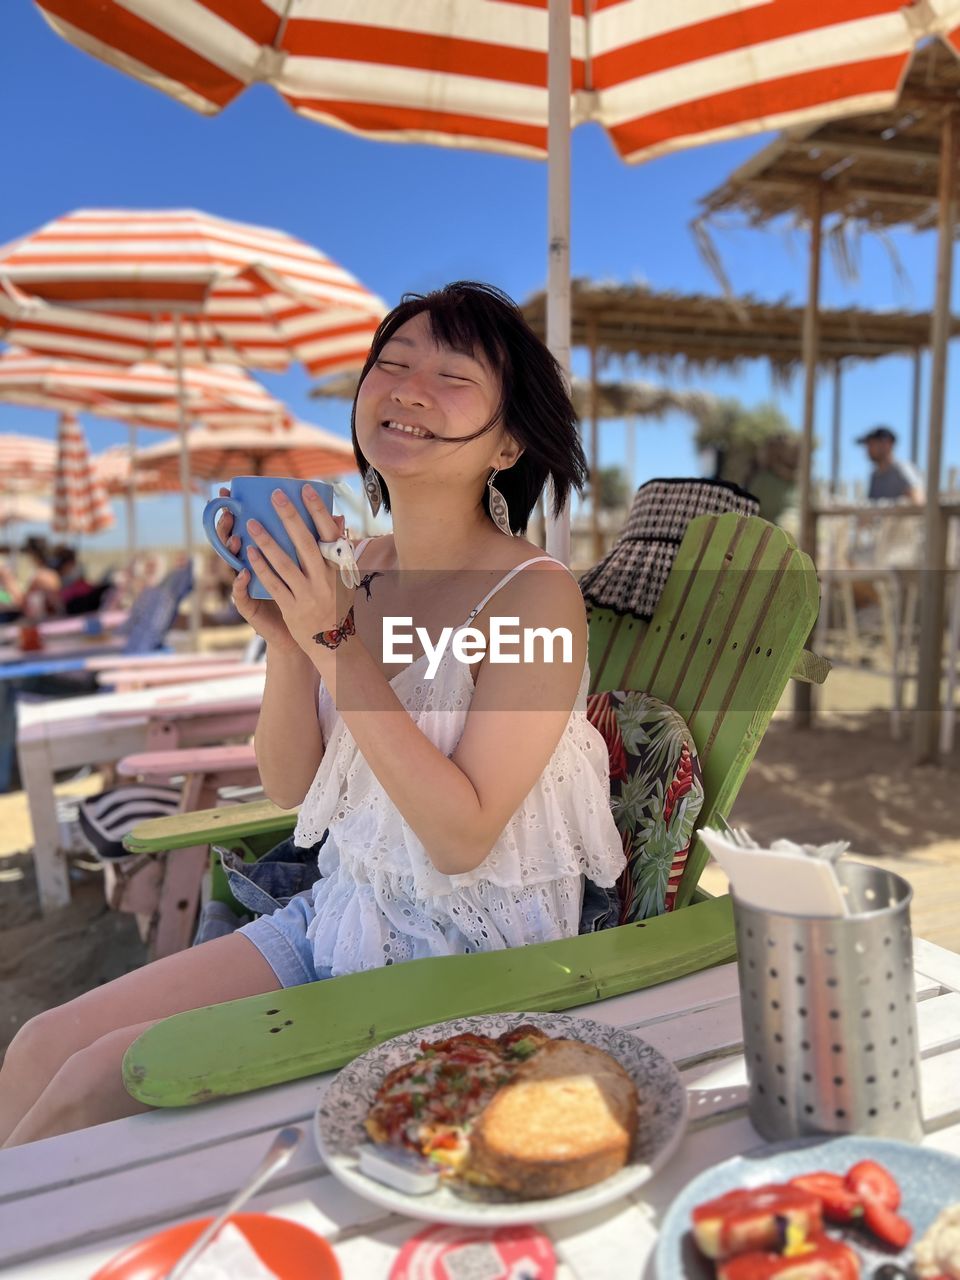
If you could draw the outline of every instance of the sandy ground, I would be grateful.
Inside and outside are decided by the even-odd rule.
[[[816,729],[797,733],[789,723],[790,690],[768,732],[735,807],[733,818],[760,840],[781,836],[815,842],[847,838],[857,858],[877,861],[905,875],[914,886],[913,922],[915,934],[960,951],[960,751],[938,769],[909,766],[909,723],[901,742],[891,740],[887,713],[888,682],[872,674],[838,669],[832,673],[822,694],[821,718]],[[0,1050],[26,1018],[143,963],[144,953],[133,918],[113,913],[105,905],[100,877],[92,861],[74,860],[71,905],[43,920],[38,909],[30,855],[31,833],[24,797],[20,793],[0,797]],[[97,776],[61,787],[63,794],[98,790]],[[723,888],[722,875],[709,867],[703,883],[714,892]]]

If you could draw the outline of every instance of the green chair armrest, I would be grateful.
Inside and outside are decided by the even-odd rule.
[[[123,1076],[129,1094],[150,1106],[185,1106],[237,1094],[335,1069],[371,1047],[405,1031],[455,1017],[507,1011],[549,1012],[567,1009],[641,989],[734,959],[736,952],[731,902],[727,896],[697,902],[664,916],[579,937],[496,952],[425,959],[356,973],[183,1013],[157,1023],[137,1039],[124,1057]]]
[[[829,660],[807,649],[802,649],[790,674],[792,679],[807,683],[823,684],[833,666]]]
[[[124,839],[124,847],[132,853],[155,853],[213,843],[229,844],[243,841],[248,837],[276,833],[278,843],[296,826],[297,810],[281,809],[269,800],[189,812],[143,822],[131,830]]]

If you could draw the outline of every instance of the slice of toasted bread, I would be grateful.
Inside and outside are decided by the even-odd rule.
[[[630,1157],[637,1121],[637,1093],[631,1077],[616,1060],[602,1050],[575,1040],[549,1040],[518,1070],[510,1083],[500,1088],[478,1117],[470,1133],[470,1144],[464,1176],[508,1191],[523,1198],[551,1197],[592,1185],[620,1169]]]

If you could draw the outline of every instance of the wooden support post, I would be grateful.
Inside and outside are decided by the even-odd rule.
[[[918,347],[913,354],[913,366],[911,412],[911,433],[910,456],[912,462],[917,465],[919,460],[920,404],[921,396],[922,374],[922,350]]]
[[[842,398],[842,377],[843,371],[842,360],[838,359],[834,364],[833,375],[833,392],[831,450],[830,492],[833,497],[839,493],[840,478]]]
[[[812,465],[819,338],[819,304],[822,254],[823,184],[818,182],[811,189],[809,207],[810,229],[810,246],[808,272],[808,286],[803,328],[804,385],[803,424],[799,465],[798,501],[800,522],[799,533],[799,549],[815,557],[815,523],[812,511]],[[799,728],[809,727],[812,721],[812,702],[811,685],[795,681],[794,686],[794,725]]]
[[[599,393],[597,359],[597,343],[596,324],[591,319],[589,327],[589,343],[590,411],[590,452],[589,457],[590,471],[592,562],[596,563],[603,555],[602,534],[600,526],[600,512],[601,506],[600,491],[599,428]]]
[[[946,389],[954,238],[957,216],[956,180],[957,172],[958,119],[955,110],[948,110],[942,123],[939,182],[938,237],[936,288],[931,330],[931,367],[922,578],[916,711],[914,729],[914,762],[933,763],[938,757],[938,746],[944,614],[945,544],[945,519],[940,505],[943,429]]]

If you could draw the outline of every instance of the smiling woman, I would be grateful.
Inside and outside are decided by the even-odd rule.
[[[0,1080],[0,1135],[15,1144],[131,1111],[137,1106],[120,1087],[121,1055],[148,1023],[175,1011],[415,958],[503,949],[577,934],[585,878],[611,887],[625,862],[610,809],[608,755],[602,736],[587,720],[586,618],[580,590],[568,570],[521,536],[546,481],[551,481],[557,513],[586,473],[573,412],[559,367],[510,300],[487,284],[459,283],[425,296],[409,296],[381,323],[360,379],[352,420],[353,444],[369,498],[392,512],[394,532],[356,547],[361,592],[317,548],[345,534],[315,492],[303,491],[309,524],[279,490],[273,504],[297,554],[286,554],[258,521],[249,524],[251,562],[271,599],[252,599],[247,572],[239,574],[233,591],[238,610],[267,641],[267,677],[255,743],[266,794],[284,807],[301,806],[294,841],[302,851],[319,844],[315,883],[276,911],[198,949],[166,958],[29,1022],[12,1044]],[[507,634],[567,637],[557,662],[548,643],[525,645],[515,661],[490,660],[506,625]],[[424,646],[419,656],[383,652],[384,621],[406,618]],[[229,514],[219,528],[228,547],[237,544]],[[447,637],[440,653],[430,636]]]

